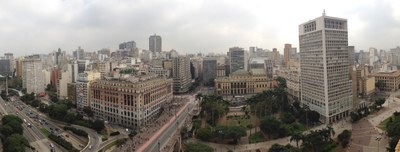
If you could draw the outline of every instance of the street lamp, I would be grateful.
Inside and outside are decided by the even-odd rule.
[[[379,152],[379,143],[382,137],[378,136],[378,138],[377,136],[375,140],[379,141],[378,142],[378,152]]]

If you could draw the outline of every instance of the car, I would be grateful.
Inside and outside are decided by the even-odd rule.
[[[50,130],[53,130],[53,128],[50,128]]]
[[[51,142],[50,144],[50,147],[53,148],[54,148],[54,146]]]
[[[81,144],[78,145],[81,147],[83,147],[83,145]]]
[[[55,128],[56,131],[59,131],[59,128]]]
[[[67,135],[66,133],[65,137],[69,137],[68,133]]]
[[[90,150],[92,147],[92,145],[90,145],[89,148]]]

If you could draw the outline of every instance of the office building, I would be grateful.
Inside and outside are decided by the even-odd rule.
[[[189,57],[179,56],[180,57],[174,58],[172,60],[172,68],[173,88],[173,92],[176,93],[184,93],[189,91],[189,87],[191,86],[191,80],[190,65],[190,61]]]
[[[289,61],[291,56],[291,51],[290,53],[292,46],[291,44],[285,44],[284,47],[284,64],[286,67]]]
[[[155,35],[151,35],[149,38],[149,50],[154,53],[157,52],[161,52],[162,50],[162,41],[161,36],[154,34]]]
[[[208,58],[204,58],[203,61],[203,74],[202,72],[203,80],[203,84],[206,85],[212,85],[215,78],[216,78],[217,74],[217,62],[216,58],[212,58],[210,57]]]
[[[321,17],[311,20],[303,24],[299,25],[299,38],[301,62],[300,70],[301,80],[301,101],[304,106],[316,111],[321,115],[320,120],[327,124],[337,121],[348,116],[352,107],[352,84],[349,78],[349,72],[348,68],[349,64],[348,37],[347,19],[326,16],[325,12]]]
[[[237,47],[233,47],[229,49],[228,55],[229,59],[230,71],[229,73],[232,73],[240,69],[242,69],[246,71],[248,70],[248,56],[246,51],[242,48]]]
[[[32,56],[23,60],[22,69],[22,87],[25,88],[27,93],[32,93],[32,92],[36,94],[43,93],[45,90],[44,78],[42,68],[42,63],[40,59],[36,56]]]
[[[107,121],[113,124],[118,124],[133,129],[138,130],[142,127],[152,123],[157,119],[161,111],[161,108],[167,103],[172,101],[173,94],[172,93],[172,80],[167,78],[158,76],[153,74],[148,75],[131,76],[120,78],[109,78],[102,80],[98,80],[92,81],[90,88],[90,107],[94,112],[95,118]]]

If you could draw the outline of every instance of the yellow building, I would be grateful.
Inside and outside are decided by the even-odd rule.
[[[385,84],[384,85],[383,91],[397,91],[399,89],[400,85],[400,72],[396,70],[396,71],[379,72],[370,74],[370,76],[374,76],[375,78],[375,82],[381,81]]]
[[[218,77],[215,79],[215,83],[216,93],[219,95],[230,96],[230,95],[234,96],[236,95],[240,96],[245,95],[250,95],[262,92],[262,91],[267,90],[273,87],[272,82],[272,81],[267,79],[264,69],[253,69],[249,72],[245,70],[241,69],[232,73],[227,77]]]
[[[352,72],[355,72],[357,89],[357,95],[360,97],[366,98],[375,92],[375,78],[373,75],[369,74],[368,67],[361,66],[357,67],[356,67],[355,71]]]

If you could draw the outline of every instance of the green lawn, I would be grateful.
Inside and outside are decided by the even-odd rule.
[[[386,119],[380,123],[377,127],[383,130],[384,131],[386,131],[387,128],[386,127],[387,122],[392,118],[390,117]]]
[[[239,118],[241,117],[235,117],[227,119],[225,116],[225,118],[221,118],[224,120],[220,120],[218,123],[218,125],[231,126],[240,126],[238,125],[245,127],[243,128],[247,128],[248,125],[251,124],[254,126],[256,126],[259,124],[256,122],[260,121],[254,116],[250,116],[250,118],[248,119],[243,118],[245,117]]]
[[[47,129],[43,128],[40,128],[40,130],[46,137],[50,135],[50,133]]]
[[[250,135],[249,138],[249,143],[254,143],[261,142],[265,140],[264,137],[261,132],[257,132],[255,133]]]

